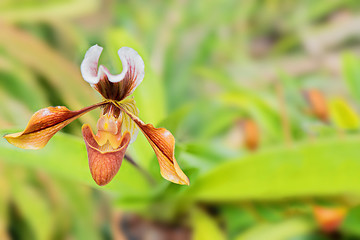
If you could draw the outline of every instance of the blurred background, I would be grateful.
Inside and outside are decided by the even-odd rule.
[[[105,0],[0,0],[0,131],[2,135],[23,130],[34,112],[45,107],[63,105],[74,111],[102,100],[81,77],[79,66],[87,49],[96,43],[105,48],[100,60],[113,74],[122,71],[116,51],[123,46],[133,47],[145,60],[145,78],[134,94],[141,120],[169,129],[176,138],[176,159],[190,179],[190,186],[179,186],[161,178],[156,157],[144,136],[140,134],[127,153],[142,167],[142,172],[125,161],[116,177],[105,187],[97,187],[91,177],[87,162],[86,148],[81,136],[81,125],[88,122],[94,129],[100,110],[89,113],[65,128],[52,139],[44,149],[36,151],[18,149],[0,139],[0,239],[81,239],[196,239],[272,240],[289,239],[360,239],[360,136],[359,132],[360,88],[360,2],[355,0],[255,0],[161,1],[129,0],[125,1]]]

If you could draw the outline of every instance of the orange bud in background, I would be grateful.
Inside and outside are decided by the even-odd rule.
[[[328,123],[329,119],[329,112],[326,99],[325,98],[323,94],[319,91],[315,89],[312,89],[304,91],[304,96],[308,103],[310,108],[311,114],[312,114],[322,121],[326,123]]]
[[[313,210],[314,216],[318,224],[322,231],[326,233],[330,233],[335,231],[338,229],[345,217],[347,212],[347,208],[343,207],[330,207],[318,206],[314,206]]]
[[[247,120],[243,120],[240,122],[243,133],[243,143],[245,147],[249,150],[254,151],[258,148],[260,136],[259,138],[259,132],[257,124],[251,119],[245,119]]]

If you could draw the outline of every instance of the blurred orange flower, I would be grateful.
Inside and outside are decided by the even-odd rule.
[[[347,210],[345,207],[332,207],[314,206],[313,210],[315,218],[317,221],[319,225],[322,230],[323,231],[327,233],[333,232],[337,230],[346,216]]]
[[[323,94],[319,91],[315,89],[310,89],[303,92],[304,96],[308,103],[310,108],[311,114],[312,114],[319,119],[325,123],[329,123],[329,112],[326,99],[325,98]]]
[[[258,148],[260,140],[260,135],[258,127],[255,121],[251,119],[247,119],[240,122],[243,131],[244,139],[244,146],[249,150],[254,151]]]

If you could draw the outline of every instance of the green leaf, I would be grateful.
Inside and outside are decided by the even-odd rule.
[[[360,63],[359,59],[357,58],[353,55],[349,53],[343,55],[342,62],[343,75],[346,82],[348,86],[348,88],[353,97],[359,102],[360,102],[360,71],[359,67]]]
[[[53,217],[49,202],[44,198],[41,195],[38,189],[35,188],[26,183],[26,179],[24,179],[24,171],[17,168],[9,174],[11,186],[11,194],[14,201],[15,205],[18,210],[20,214],[31,228],[36,238],[34,239],[43,240],[51,239],[54,228],[54,217]],[[30,240],[32,238],[29,236]]]
[[[41,1],[23,1],[22,3],[10,1],[8,2],[0,3],[0,20],[11,21],[32,21],[49,20],[76,16],[76,17],[95,11],[99,5],[100,1],[96,0],[76,0],[58,1],[50,0],[45,2]]]
[[[20,100],[31,110],[36,111],[40,108],[48,103],[46,95],[41,87],[39,83],[31,71],[21,64],[18,64],[14,61],[12,61],[11,56],[3,56],[4,60],[0,55],[0,80],[1,78],[0,84],[1,88],[6,89],[7,92]]]
[[[360,170],[360,138],[357,136],[349,138],[317,140],[317,142],[309,142],[299,143],[291,148],[287,147],[281,147],[269,149],[244,157],[225,162],[197,179],[189,190],[187,197],[191,200],[196,201],[233,201],[255,199],[278,199],[286,197],[311,196],[324,196],[338,194],[351,193],[360,194],[360,181],[358,181],[358,174]]]
[[[348,103],[344,100],[340,98],[336,98],[329,101],[330,112],[332,119],[337,127],[342,128],[340,129],[351,130],[358,129],[359,127],[360,121],[358,116],[356,112],[352,109]]]
[[[56,186],[59,191],[64,194],[62,195],[67,205],[70,209],[67,211],[65,220],[70,221],[67,219],[71,218],[71,221],[75,237],[75,239],[85,239],[94,240],[101,239],[100,229],[98,220],[97,211],[99,207],[94,202],[94,192],[89,188],[85,186],[74,184],[70,181],[63,181],[58,181]]]
[[[225,239],[225,237],[223,233],[220,229],[215,220],[208,215],[208,214],[203,211],[199,209],[196,209],[193,214],[193,234],[192,239],[197,240],[211,239],[214,240],[221,240]]]
[[[208,81],[212,82],[225,89],[225,90],[232,91],[235,89],[237,89],[241,90],[241,86],[234,81],[233,80],[230,76],[226,75],[223,70],[220,70],[216,68],[206,68],[202,66],[198,67],[194,70],[196,74],[205,79]]]
[[[0,89],[0,118],[8,122],[12,125],[19,125],[23,124],[25,127],[26,125],[29,117],[30,118],[32,114],[17,98],[15,98],[8,94],[9,93],[1,88]],[[16,111],[13,110],[16,109]]]
[[[232,239],[245,229],[246,229],[255,224],[256,224],[256,217],[254,213],[253,214],[254,210],[249,208],[250,207],[244,205],[240,206],[229,206],[225,205],[221,206],[221,212],[223,217],[225,221],[227,233],[227,234],[231,240]]]
[[[237,240],[256,240],[260,239],[275,240],[280,240],[291,239],[299,236],[304,235],[312,231],[314,227],[309,222],[304,219],[298,218],[290,219],[277,223],[265,223],[259,224],[255,226],[249,230],[235,238]]]
[[[10,196],[11,190],[10,192],[10,187],[6,178],[5,173],[7,172],[7,168],[3,165],[5,164],[0,163],[0,187],[1,191],[0,200],[0,239],[10,239],[8,235],[8,225],[9,219],[8,221],[9,214],[9,210]]]
[[[39,40],[25,32],[3,23],[0,23],[0,46],[4,47],[7,53],[17,59],[21,63],[31,68],[43,76],[62,98],[66,105],[74,110],[80,109],[86,106],[93,104],[99,100],[96,95],[89,85],[81,78],[79,66],[75,65],[64,58],[48,46]],[[90,116],[96,112],[83,116],[87,122],[95,124],[94,119]]]
[[[360,206],[356,206],[349,211],[341,226],[341,230],[345,232],[355,236],[360,237],[360,231],[359,227],[360,223]]]

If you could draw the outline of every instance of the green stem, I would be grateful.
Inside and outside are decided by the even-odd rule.
[[[147,180],[148,180],[151,185],[155,185],[156,182],[155,181],[153,177],[143,168],[134,161],[134,159],[127,154],[125,154],[125,160],[126,160],[136,168],[138,169],[140,173],[144,175]]]

